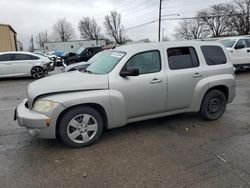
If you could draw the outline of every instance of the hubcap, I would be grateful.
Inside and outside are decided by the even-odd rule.
[[[69,123],[67,127],[67,132],[68,136],[73,142],[78,143],[86,143],[93,139],[93,138],[96,134],[98,129],[98,127],[96,119],[92,116],[88,114],[81,114],[79,115],[74,117]]]
[[[220,108],[221,104],[221,100],[217,97],[214,98],[213,98],[209,101],[208,105],[207,109],[208,107],[208,111],[210,114],[214,114],[217,113]]]
[[[44,73],[42,69],[38,67],[36,67],[32,69],[31,73],[32,77],[36,78],[40,78],[43,77]]]

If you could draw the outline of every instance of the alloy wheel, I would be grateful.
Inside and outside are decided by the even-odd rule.
[[[98,130],[98,126],[97,121],[94,117],[88,114],[81,114],[76,116],[71,120],[69,122],[67,128],[67,134],[71,141],[82,144],[88,142],[94,138]]]
[[[42,68],[40,67],[34,67],[31,71],[31,73],[32,77],[36,79],[41,78],[44,76],[44,72]]]

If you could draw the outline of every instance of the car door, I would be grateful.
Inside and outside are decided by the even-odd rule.
[[[34,63],[40,59],[38,57],[27,54],[16,53],[15,55],[14,53],[14,58],[13,58],[15,63],[14,63],[12,67],[14,72],[21,75],[29,74],[32,68]]]
[[[246,45],[246,59],[245,60],[246,64],[250,64],[250,38],[246,38],[245,40],[244,38]]]
[[[177,47],[169,48],[166,50],[168,62],[168,73],[167,71],[168,88],[167,107],[167,111],[172,111],[185,109],[189,108],[192,103],[195,88],[197,84],[200,80],[206,76],[205,68],[200,67],[205,65],[200,65],[199,61],[195,47],[191,47],[187,46],[188,47]]]
[[[235,45],[233,50],[233,54],[231,54],[231,57],[233,61],[233,64],[245,64],[250,63],[249,61],[250,55],[250,47],[247,46],[246,39],[239,39]]]
[[[132,68],[139,68],[140,76],[130,76],[124,77],[118,76],[115,80],[113,79],[110,80],[110,89],[115,90],[120,92],[124,98],[127,117],[129,119],[144,116],[160,113],[166,111],[166,94],[167,90],[166,83],[166,74],[164,66],[162,66],[162,61],[160,51],[156,50],[139,53],[131,57],[124,66],[123,69]]]
[[[13,57],[13,54],[9,53],[8,54],[4,54],[0,55],[0,76],[3,76],[13,74],[12,68],[11,67],[14,62],[12,61]]]

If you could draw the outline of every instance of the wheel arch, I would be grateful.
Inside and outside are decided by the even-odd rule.
[[[229,88],[227,86],[223,85],[217,85],[219,86],[215,86],[208,89],[203,97],[204,99],[204,97],[209,91],[215,89],[213,90],[218,90],[222,92],[223,92],[226,97],[227,102],[228,101],[229,95]]]
[[[79,107],[90,107],[94,109],[99,112],[103,120],[104,126],[104,128],[108,129],[108,119],[107,114],[104,108],[104,107],[99,104],[95,103],[82,103],[84,104],[79,104],[71,106],[62,111],[59,115],[56,122],[56,135],[57,139],[59,135],[58,129],[59,131],[59,125],[62,118],[64,114],[74,108]]]
[[[217,85],[212,87],[211,87],[208,89],[207,90],[202,97],[202,98],[201,102],[199,106],[199,110],[200,110],[205,97],[207,93],[211,91],[212,90],[218,90],[222,92],[222,94],[223,92],[226,98],[226,102],[228,102],[229,94],[229,88],[225,85]]]
[[[36,67],[40,68],[44,70],[42,66],[38,64],[34,64],[31,68],[29,73],[31,77],[32,75],[32,69],[36,68]]]

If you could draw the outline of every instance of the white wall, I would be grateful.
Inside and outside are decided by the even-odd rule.
[[[106,41],[104,40],[98,40],[98,44],[96,40],[84,40],[80,41],[80,40],[78,41],[60,42],[52,42],[44,43],[44,49],[45,53],[52,51],[59,51],[68,52],[72,52],[80,48],[81,47],[89,47],[99,45],[97,46],[106,46]]]

